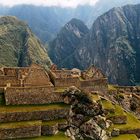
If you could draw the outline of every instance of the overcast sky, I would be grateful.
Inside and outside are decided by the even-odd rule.
[[[99,0],[0,0],[0,4],[10,6],[21,4],[30,4],[39,5],[50,6],[54,6],[69,7],[76,7],[78,5],[82,5],[86,4],[93,5]]]

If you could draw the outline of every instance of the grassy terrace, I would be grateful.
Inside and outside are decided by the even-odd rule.
[[[138,140],[137,136],[133,134],[123,134],[125,135],[121,135],[117,137],[114,137],[110,140]]]
[[[108,85],[108,90],[114,91],[118,90],[112,85]]]
[[[63,103],[58,103],[60,104],[53,104],[39,105],[21,105],[15,106],[17,105],[11,106],[12,105],[8,106],[0,106],[0,113],[11,112],[25,112],[40,111],[44,111],[48,110],[59,109],[68,108],[69,106]]]
[[[0,129],[4,129],[17,128],[25,127],[26,125],[26,127],[29,126],[27,127],[33,126],[37,126],[42,125],[42,121],[23,121],[19,122],[15,122],[5,123],[0,123]]]
[[[100,100],[100,96],[97,94],[93,94],[91,95],[94,101],[96,101]]]
[[[126,116],[126,114],[123,110],[119,105],[114,105],[115,112],[113,113],[109,113],[107,116],[107,118],[115,116]]]
[[[113,104],[111,102],[104,99],[101,99],[101,103],[103,108],[108,110],[113,109],[114,110],[115,109]]]
[[[138,129],[139,128],[140,130],[140,122],[135,116],[130,113],[126,113],[127,117],[127,123],[125,124],[116,124],[112,125],[110,129],[113,130],[111,129],[116,128],[122,130],[129,130]]]
[[[57,93],[62,92],[63,92],[68,88],[55,88],[55,92],[59,92]]]
[[[33,138],[31,138],[27,139],[29,138],[23,139],[15,139],[18,140],[69,140],[71,139],[67,137],[63,134],[65,133],[60,132],[56,135],[52,136],[44,136]]]
[[[48,121],[44,121],[43,120],[42,125],[47,125],[52,126],[58,123],[63,123],[67,121],[64,119],[60,119],[58,120]]]

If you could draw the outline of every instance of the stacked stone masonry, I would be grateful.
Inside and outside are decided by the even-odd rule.
[[[105,92],[107,91],[107,78],[103,75],[101,71],[93,66],[88,69],[84,71],[81,71],[77,69],[67,70],[66,69],[58,70],[54,64],[52,68],[48,71],[38,65],[34,64],[29,67],[23,67],[21,68],[17,67],[13,68],[5,67],[0,68],[0,105],[1,103],[0,110],[0,123],[5,124],[26,121],[24,122],[31,121],[41,121],[41,124],[27,126],[25,125],[21,127],[5,128],[0,128],[0,139],[10,139],[30,137],[35,137],[43,135],[54,134],[58,132],[56,131],[62,130],[66,128],[67,124],[57,124],[51,127],[42,125],[42,121],[51,121],[61,119],[65,119],[68,115],[69,111],[69,107],[68,107],[63,103],[62,88],[65,89],[71,86],[75,86],[82,90],[89,91],[93,91],[99,90]],[[49,108],[47,105],[52,106],[56,104],[56,107]],[[36,106],[46,106],[46,107],[41,109]],[[58,105],[63,104],[61,107]]]

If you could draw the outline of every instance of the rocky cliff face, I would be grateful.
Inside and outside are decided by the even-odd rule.
[[[23,66],[28,66],[33,63],[41,64],[42,65],[46,67],[48,67],[51,63],[47,53],[40,42],[25,23],[18,20],[17,18],[8,16],[6,17],[1,17],[0,20],[0,66]]]
[[[104,73],[109,77],[109,81],[114,84],[127,85],[133,85],[137,83],[139,83],[140,79],[139,69],[140,65],[140,44],[140,30],[139,32],[140,24],[140,5],[128,6],[130,5],[119,8],[114,8],[98,18],[94,23],[92,27],[89,32],[84,39],[82,37],[80,45],[76,47],[75,52],[70,56],[66,58],[68,58],[65,63],[65,64],[69,64],[69,67],[78,67],[82,69],[86,69],[89,65],[93,64],[98,67],[101,68]],[[65,36],[69,36],[67,33]],[[68,65],[63,65],[64,67]]]
[[[77,19],[73,19],[65,25],[61,30],[57,37],[54,41],[50,42],[49,49],[49,53],[50,57],[54,63],[55,63],[60,67],[64,67],[62,66],[69,67],[69,64],[67,62],[68,57],[70,57],[74,52],[76,48],[79,44],[82,38],[84,38],[86,34],[87,34],[89,30],[88,29],[84,24],[83,22]]]
[[[139,77],[139,60],[140,54],[139,56],[140,51],[139,40],[140,35],[139,33],[140,11],[139,9],[140,5],[135,5],[137,6],[127,6],[120,8],[115,8],[106,13],[97,19],[93,25],[90,32],[87,37],[86,39],[81,45],[78,51],[76,51],[76,52],[79,57],[80,63],[82,62],[81,68],[82,67],[83,68],[89,66],[87,65],[93,64],[101,68],[106,74],[109,78],[110,82],[114,84],[126,85],[130,85],[139,82],[140,78]]]

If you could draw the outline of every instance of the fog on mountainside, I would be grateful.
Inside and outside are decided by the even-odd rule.
[[[118,6],[120,6],[128,4],[134,4],[140,2],[137,0],[100,0],[93,6],[86,5],[75,7],[77,8],[73,8],[49,7],[40,6],[26,5],[19,5],[9,8],[2,6],[0,6],[0,15],[10,15],[15,16],[22,20],[23,20],[28,23],[33,32],[37,35],[42,42],[45,43],[53,39],[63,26],[69,21],[73,18],[76,18],[81,20],[90,28],[92,25],[95,19],[102,14],[112,8]]]

